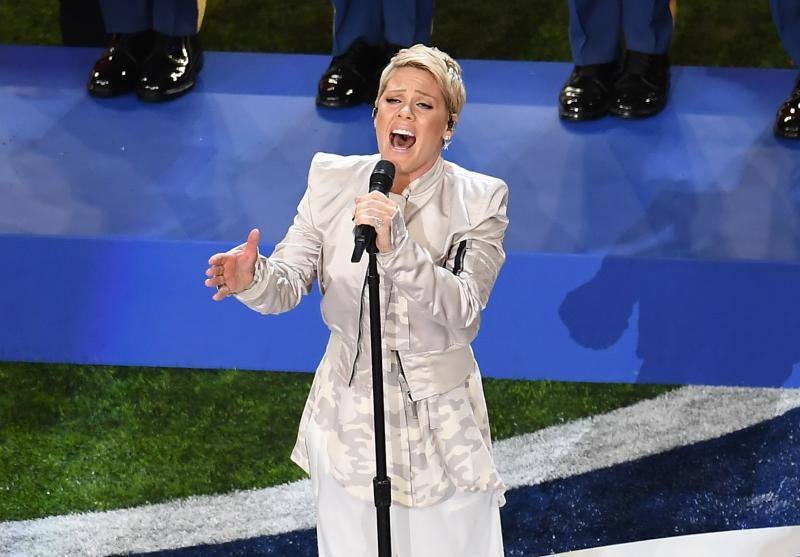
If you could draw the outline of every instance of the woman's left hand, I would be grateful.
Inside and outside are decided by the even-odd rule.
[[[396,203],[383,194],[378,191],[374,191],[365,195],[356,197],[356,203],[354,220],[357,225],[364,224],[369,225],[375,228],[377,233],[376,242],[377,247],[380,252],[386,252],[392,250],[392,237],[391,233],[393,216],[398,209]]]

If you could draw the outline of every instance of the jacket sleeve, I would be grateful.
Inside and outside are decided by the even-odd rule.
[[[264,314],[276,314],[285,312],[297,306],[304,295],[309,293],[313,282],[317,274],[317,265],[322,243],[321,235],[312,222],[308,188],[297,207],[297,213],[292,224],[269,258],[259,254],[253,281],[249,287],[235,296],[240,301],[252,309]]]
[[[448,327],[465,328],[474,324],[487,304],[490,293],[505,259],[505,254],[502,243],[508,223],[507,212],[508,188],[504,182],[498,180],[488,194],[485,210],[468,231],[455,237],[445,267],[437,265],[428,251],[409,236],[399,210],[392,221],[393,247],[391,251],[379,254],[378,258],[387,276],[392,280],[399,291],[420,307],[426,308],[434,320]]]

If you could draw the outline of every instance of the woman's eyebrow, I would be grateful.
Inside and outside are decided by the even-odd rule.
[[[395,88],[393,89],[387,89],[386,93],[393,93],[404,92],[408,89],[404,88]],[[424,96],[432,98],[435,98],[434,95],[429,94],[421,90],[415,90],[415,92]]]

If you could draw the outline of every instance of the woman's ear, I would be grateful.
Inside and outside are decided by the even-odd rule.
[[[442,144],[443,149],[447,149],[451,143],[454,133],[455,126],[458,120],[458,114],[452,113],[449,117],[447,123],[446,130],[443,135],[442,141],[443,145]]]
[[[451,113],[448,119],[447,128],[448,131],[453,131],[455,127],[458,120],[459,115],[455,113]]]

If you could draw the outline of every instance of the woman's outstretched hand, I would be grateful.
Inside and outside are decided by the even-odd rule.
[[[209,267],[205,273],[209,277],[204,284],[208,287],[216,287],[217,291],[211,298],[217,302],[232,294],[238,293],[245,289],[252,283],[255,271],[255,266],[258,256],[258,245],[260,237],[259,229],[252,229],[249,234],[245,246],[235,248],[227,252],[214,254],[208,261]]]

